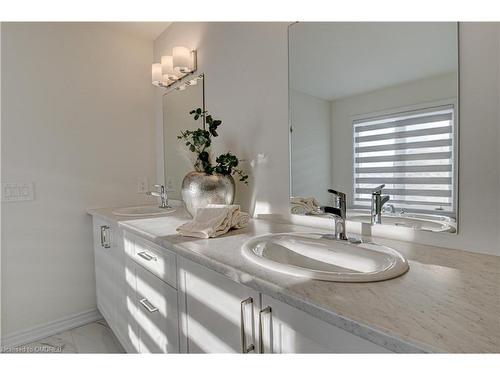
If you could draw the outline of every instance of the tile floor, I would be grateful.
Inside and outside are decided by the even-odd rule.
[[[109,327],[105,320],[101,320],[63,332],[59,334],[31,343],[17,347],[16,352],[21,353],[125,353],[125,351],[112,331]]]

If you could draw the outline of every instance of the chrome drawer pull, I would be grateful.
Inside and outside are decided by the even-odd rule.
[[[264,340],[263,319],[263,315],[265,314],[269,314],[269,327],[269,334],[270,350],[271,354],[273,352],[272,339],[273,341],[272,334],[272,310],[270,306],[265,307],[267,308],[262,309],[259,313],[259,341],[260,353],[265,353]]]
[[[148,261],[155,260],[156,262],[157,258],[151,255],[144,251],[137,253],[137,255],[144,259]]]
[[[108,234],[109,226],[105,225],[100,227],[101,233],[100,232],[101,240],[101,246],[104,248],[110,248],[111,246],[109,242]]]
[[[149,313],[153,313],[159,310],[153,305],[145,298],[143,299],[141,299],[140,302],[146,309]]]
[[[254,327],[253,304],[253,299],[250,297],[241,302],[240,310],[241,314],[241,320],[240,324],[241,334],[241,349],[242,353],[248,353],[255,350],[255,345],[252,343],[248,344],[247,342],[246,323],[245,325],[246,316],[245,311],[247,305],[250,305],[251,311],[251,331],[250,333],[252,341],[254,340]]]

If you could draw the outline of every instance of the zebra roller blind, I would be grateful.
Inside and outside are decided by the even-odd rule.
[[[357,120],[353,121],[354,149],[354,208],[370,208],[372,187],[382,184],[386,184],[382,194],[390,196],[390,204],[411,212],[431,213],[451,216],[455,215],[454,198],[454,142],[454,111],[453,104],[416,111],[404,112],[381,117]]]

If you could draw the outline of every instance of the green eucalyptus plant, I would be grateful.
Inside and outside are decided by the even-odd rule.
[[[212,143],[212,138],[218,136],[217,129],[222,124],[221,120],[214,119],[207,111],[202,111],[201,107],[190,111],[189,114],[193,116],[195,121],[202,117],[206,126],[204,129],[200,128],[193,130],[183,130],[178,137],[179,140],[183,140],[190,151],[196,155],[194,166],[197,172],[204,172],[209,175],[218,174],[227,176],[238,175],[240,181],[248,184],[248,176],[238,166],[241,160],[229,152],[219,155],[215,160],[215,165],[212,163],[209,150]]]

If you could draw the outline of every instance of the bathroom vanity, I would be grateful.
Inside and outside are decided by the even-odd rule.
[[[497,257],[383,239],[376,242],[398,249],[410,262],[410,272],[392,280],[366,283],[340,283],[295,277],[268,270],[248,261],[242,254],[241,246],[252,237],[269,233],[306,232],[312,228],[266,220],[252,220],[247,228],[231,232],[221,237],[207,240],[179,236],[175,231],[176,227],[191,218],[181,207],[176,212],[163,216],[134,218],[114,216],[112,209],[89,210],[93,218],[97,297],[98,308],[126,350],[132,353],[158,352],[163,353],[301,353],[312,352],[349,353],[416,352],[496,352],[500,351],[499,298],[498,279],[500,275],[500,265]]]

